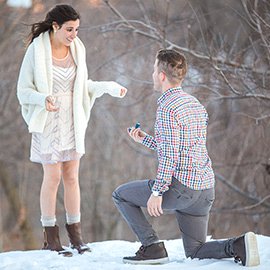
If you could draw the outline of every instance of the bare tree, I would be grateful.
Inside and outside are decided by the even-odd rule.
[[[268,103],[270,98],[269,89],[269,43],[270,23],[268,14],[270,7],[268,1],[242,1],[237,3],[230,1],[182,1],[177,6],[171,1],[163,1],[163,17],[158,21],[153,15],[150,19],[151,10],[144,6],[141,1],[137,1],[139,7],[143,14],[140,19],[131,19],[115,5],[109,0],[103,1],[115,15],[116,19],[102,27],[103,32],[113,31],[134,33],[138,39],[142,38],[152,40],[161,47],[172,48],[183,52],[188,56],[190,64],[190,75],[186,83],[186,89],[198,94],[206,104],[210,113],[209,142],[209,147],[216,173],[218,199],[213,210],[215,218],[220,221],[224,213],[232,215],[245,215],[246,219],[254,220],[253,225],[257,231],[267,227],[269,216],[269,188],[265,181],[269,176],[267,169],[269,165],[269,150],[264,148],[269,142],[267,123],[270,114]],[[221,194],[224,190],[224,185],[228,188],[225,199]],[[212,233],[221,233],[223,229],[211,229]],[[232,221],[226,221],[230,224],[226,232],[231,233]],[[177,18],[173,11],[182,9],[180,14]],[[182,32],[175,32],[176,25]],[[174,38],[177,33],[179,38]]]

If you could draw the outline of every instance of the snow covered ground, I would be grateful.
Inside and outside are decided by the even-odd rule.
[[[32,0],[7,0],[7,5],[9,5],[11,7],[17,7],[30,8],[32,5]]]
[[[182,240],[171,240],[165,241],[165,245],[169,254],[170,262],[162,265],[132,265],[122,263],[122,257],[133,255],[140,246],[140,243],[124,241],[113,240],[111,241],[97,242],[88,244],[91,248],[93,252],[80,255],[74,252],[73,257],[64,257],[59,255],[55,252],[38,250],[30,251],[15,251],[0,253],[0,270],[43,270],[47,269],[62,270],[82,270],[86,269],[95,270],[126,270],[149,270],[156,269],[177,270],[182,269],[193,270],[197,269],[206,270],[223,270],[246,269],[241,266],[234,263],[233,259],[213,260],[215,259],[199,260],[195,259],[193,260],[185,258],[182,242]],[[260,266],[250,268],[252,269],[270,270],[270,237],[260,235],[257,237],[261,263]]]

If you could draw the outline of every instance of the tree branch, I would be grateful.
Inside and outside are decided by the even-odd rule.
[[[176,49],[182,51],[191,55],[199,59],[217,63],[243,70],[248,71],[254,72],[259,74],[263,74],[265,73],[270,74],[270,71],[267,71],[256,68],[252,65],[247,65],[235,61],[229,60],[219,57],[214,57],[210,55],[209,56],[197,51],[184,47],[178,45],[172,42],[167,39],[162,37],[157,30],[153,26],[148,24],[141,21],[128,20],[111,4],[109,0],[103,0],[108,6],[121,20],[117,22],[114,22],[114,24],[120,24],[125,27],[129,30],[142,36],[150,38],[163,44],[164,43],[168,48],[172,49]],[[142,25],[151,31],[151,33],[139,29],[130,22]]]
[[[227,180],[221,175],[216,173],[216,177],[223,183],[229,187],[230,189],[246,198],[255,202],[255,203],[259,203],[262,199],[254,196],[248,193],[243,191],[243,190],[239,188],[235,185],[231,183]],[[269,208],[270,208],[270,204],[263,201],[261,204],[266,207]]]

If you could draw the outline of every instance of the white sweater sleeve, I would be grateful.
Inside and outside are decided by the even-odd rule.
[[[96,97],[96,98],[100,97],[104,94],[106,93],[109,94],[114,97],[122,98],[124,96],[120,96],[121,90],[124,87],[117,83],[113,81],[96,81],[88,80],[88,90],[91,95]]]
[[[38,92],[34,83],[34,63],[33,65],[34,59],[33,46],[30,45],[27,50],[22,63],[20,70],[17,87],[17,96],[19,101],[22,106],[27,105],[38,105],[45,108],[45,100],[47,96],[47,94]]]

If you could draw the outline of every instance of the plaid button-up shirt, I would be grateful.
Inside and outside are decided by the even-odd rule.
[[[149,148],[157,151],[158,159],[158,168],[154,186],[152,187],[152,191],[156,191],[161,194],[168,190],[173,176],[184,185],[195,190],[202,190],[214,187],[214,174],[212,168],[211,161],[208,155],[206,144],[206,139],[208,119],[208,115],[205,109],[196,98],[186,93],[180,88],[172,88],[163,93],[158,100],[158,108],[156,113],[155,132],[155,138],[147,134],[142,143]]]

